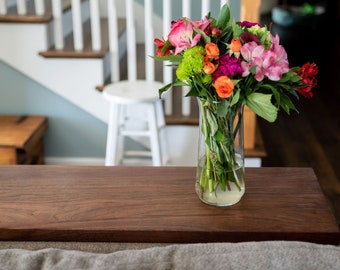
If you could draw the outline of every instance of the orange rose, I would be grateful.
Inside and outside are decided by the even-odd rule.
[[[214,86],[219,97],[222,98],[227,98],[231,96],[233,92],[234,86],[233,82],[226,76],[221,76],[214,82]]]
[[[241,44],[240,40],[235,38],[233,38],[230,45],[230,49],[234,52],[240,52]]]
[[[213,63],[209,62],[205,62],[204,65],[203,69],[206,74],[210,74],[214,73],[215,69],[216,71],[216,67]]]
[[[205,45],[206,55],[209,58],[214,58],[218,57],[220,52],[219,53],[219,49],[218,46],[214,43],[210,42]]]

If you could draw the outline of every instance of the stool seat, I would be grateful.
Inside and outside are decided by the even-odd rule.
[[[164,83],[154,81],[150,82],[142,80],[133,81],[129,81],[125,80],[125,81],[116,82],[105,87],[103,94],[104,97],[111,102],[119,104],[134,104],[142,102],[156,102],[159,98],[158,89],[164,86]]]
[[[167,159],[166,141],[165,134],[165,123],[162,100],[159,98],[158,91],[164,84],[156,81],[149,82],[144,80],[137,80],[135,81],[121,81],[113,83],[105,87],[103,91],[103,95],[110,103],[110,112],[108,122],[107,143],[106,147],[105,166],[111,166],[120,165],[124,158],[124,154],[130,152],[125,147],[122,137],[145,137],[149,138],[150,146],[150,150],[145,150],[131,151],[136,155],[144,157],[147,151],[150,155],[154,166],[160,166],[165,164]],[[135,121],[134,124],[129,125],[129,121]],[[119,146],[122,146],[123,152],[119,151]]]

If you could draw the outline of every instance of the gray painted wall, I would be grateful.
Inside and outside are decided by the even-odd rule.
[[[49,125],[48,130],[45,136],[45,156],[55,158],[65,157],[70,158],[86,157],[87,158],[104,158],[105,154],[106,137],[107,125],[71,103],[56,95],[48,89],[32,80],[6,64],[0,61],[0,114],[6,114],[43,115],[47,116]],[[238,15],[233,17],[238,20],[239,9],[240,1],[231,1],[231,13]],[[219,5],[219,1],[215,0],[216,4],[211,9],[214,16],[218,15]],[[159,1],[155,1],[155,5],[159,5]],[[198,15],[197,19],[201,18]]]
[[[103,158],[105,153],[106,135],[107,125],[101,121],[85,112],[76,106],[47,89],[6,64],[0,61],[0,114],[5,114],[44,115],[48,117],[48,130],[45,137],[45,157],[98,157]]]

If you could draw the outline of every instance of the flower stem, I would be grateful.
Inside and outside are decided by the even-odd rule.
[[[240,128],[242,119],[242,112],[238,112],[240,108],[232,107],[228,107],[224,114],[218,109],[221,109],[221,103],[208,101],[199,99],[201,116],[201,131],[203,136],[200,139],[204,142],[205,152],[204,160],[199,161],[201,165],[199,182],[203,192],[208,189],[210,193],[215,191],[218,186],[224,191],[232,191],[232,182],[238,190],[241,191],[241,183],[242,179],[238,179],[238,175],[234,167],[239,165],[235,155],[235,144],[236,136]]]

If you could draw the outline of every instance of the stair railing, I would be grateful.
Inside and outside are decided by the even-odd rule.
[[[83,23],[90,16],[91,24],[92,49],[96,51],[100,51],[102,46],[101,41],[101,30],[100,19],[99,4],[98,0],[89,0],[89,11],[81,4],[85,1],[79,0],[71,0],[72,18],[72,25],[73,37],[74,49],[77,51],[82,51],[84,48],[84,42]],[[63,31],[63,8],[61,0],[52,0],[52,11],[54,22],[54,30],[55,48],[60,50],[64,49],[64,37],[65,35]]]
[[[72,26],[74,45],[74,49],[80,51],[84,49],[83,39],[83,22],[90,18],[91,25],[92,45],[93,50],[100,50],[102,45],[101,42],[101,28],[100,21],[101,17],[98,0],[71,0]],[[54,45],[56,49],[60,50],[64,49],[64,39],[65,35],[64,30],[65,26],[63,20],[63,4],[62,0],[51,0],[54,32]],[[117,38],[109,38],[110,46],[112,74],[111,78],[113,82],[119,78],[119,51]],[[178,18],[172,18],[171,0],[163,0],[162,20],[163,26],[163,37],[166,39],[170,29],[171,21]],[[183,86],[182,110],[182,116],[189,116],[191,111],[190,104],[190,99],[184,97],[189,89]],[[117,23],[117,13],[113,8],[111,0],[107,0],[107,13],[109,25],[113,25],[113,22]],[[163,83],[170,83],[173,79],[173,70],[167,67],[167,63],[164,63],[163,74]],[[172,95],[166,93],[165,97],[165,111],[166,115],[171,115],[173,111],[173,106]],[[182,0],[182,16],[191,17],[191,10],[192,0]],[[36,16],[38,16],[45,13],[45,0],[34,0]],[[209,0],[201,0],[201,12],[202,18],[210,9],[211,1],[215,4],[218,0],[216,2]],[[17,0],[17,6],[18,14],[27,14],[26,0]],[[7,12],[6,0],[0,0],[0,15]],[[109,36],[117,36],[114,32],[117,28],[109,27],[110,31]],[[227,0],[220,0],[220,5],[230,2]],[[153,0],[145,2],[151,5]],[[82,4],[86,2],[88,6]]]
[[[12,2],[8,3],[7,2],[6,0],[0,0],[0,15],[7,15],[8,10],[8,6],[16,5],[16,7],[18,15],[28,15],[27,3],[26,0],[16,0],[16,2]],[[45,14],[45,1],[43,0],[34,0],[34,4],[35,10],[34,9],[35,15],[40,16],[44,14]]]

